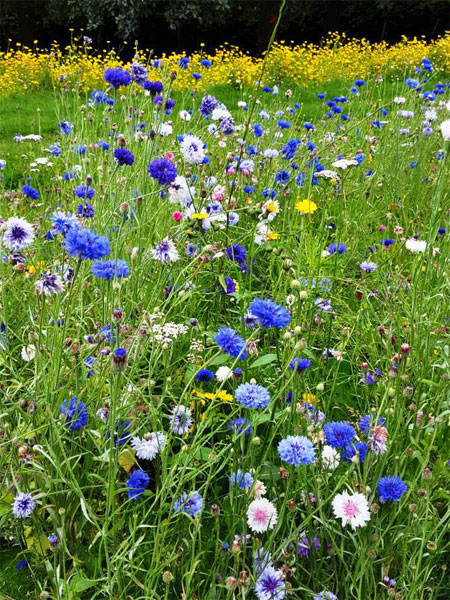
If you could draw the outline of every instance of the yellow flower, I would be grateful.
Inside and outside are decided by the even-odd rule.
[[[266,239],[269,240],[276,240],[280,238],[280,234],[276,232],[271,232],[266,234]]]
[[[302,214],[313,214],[317,209],[318,208],[316,204],[312,201],[308,199],[306,199],[296,203],[295,208],[296,210]]]
[[[216,397],[223,402],[229,402],[233,401],[233,396],[224,390],[221,390],[216,393]]]
[[[192,219],[203,220],[207,218],[208,217],[208,213],[193,213],[191,217]]]
[[[40,271],[44,270],[45,266],[45,262],[43,261],[39,261],[35,264],[37,265],[30,265],[27,272],[29,275],[33,275]]]
[[[313,394],[309,393],[304,393],[302,396],[303,403],[304,402],[313,405],[318,401],[317,397]]]
[[[280,211],[280,209],[278,205],[274,201],[270,201],[265,207],[266,211],[272,213],[276,213]]]
[[[196,394],[199,398],[211,400],[211,401],[215,399],[215,395],[214,393],[200,392],[196,392]]]

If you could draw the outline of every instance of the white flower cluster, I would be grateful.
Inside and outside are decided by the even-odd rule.
[[[185,325],[172,322],[170,322],[163,324],[151,324],[150,334],[153,340],[156,341],[166,348],[174,341],[180,336],[186,334],[189,328]]]

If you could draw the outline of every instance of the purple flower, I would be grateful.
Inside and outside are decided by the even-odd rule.
[[[133,165],[134,161],[134,155],[130,151],[125,148],[120,148],[114,149],[114,157],[118,165],[121,166],[125,165],[129,166]]]
[[[33,511],[35,507],[35,502],[30,494],[26,493],[20,493],[15,497],[12,509],[14,516],[21,518],[26,518],[30,516]]]
[[[117,89],[121,86],[126,86],[130,85],[132,78],[130,73],[122,68],[118,67],[119,68],[109,68],[104,71],[104,77],[105,81]]]
[[[167,159],[163,158],[158,158],[151,162],[148,166],[148,172],[151,177],[157,180],[159,185],[166,185],[171,183],[176,180],[177,175],[177,171],[176,167],[173,162]]]

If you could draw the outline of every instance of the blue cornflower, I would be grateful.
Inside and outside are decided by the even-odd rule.
[[[66,426],[70,428],[71,431],[75,431],[84,427],[87,423],[88,416],[88,412],[86,407],[84,403],[78,400],[78,399],[75,395],[71,400],[69,406],[66,399],[60,406],[60,410],[62,414],[66,416]]]
[[[387,501],[395,502],[400,500],[401,496],[407,492],[408,488],[407,484],[399,477],[383,477],[379,479],[377,487],[378,494],[380,498],[380,502],[383,503]]]
[[[19,570],[28,566],[29,564],[27,560],[23,560],[18,562],[15,568],[17,570]]]
[[[83,363],[88,370],[87,374],[87,378],[88,378],[92,377],[95,373],[94,369],[93,368],[94,364],[98,361],[93,357],[87,357],[83,362]]]
[[[371,428],[371,423],[372,417],[368,414],[363,417],[361,417],[359,421],[358,426],[361,432],[366,433],[368,433]],[[377,426],[381,426],[384,425],[385,421],[384,417],[379,417],[377,421]]]
[[[133,81],[137,84],[141,86],[144,84],[147,79],[148,75],[148,71],[145,66],[140,64],[136,61],[134,61],[130,68]]]
[[[201,382],[207,382],[211,381],[214,377],[214,372],[208,369],[200,369],[196,374],[196,381]]]
[[[118,165],[121,166],[125,165],[129,166],[133,165],[134,161],[134,156],[128,149],[119,147],[114,150],[114,157]]]
[[[54,144],[49,146],[48,151],[49,151],[51,155],[56,156],[56,157],[61,155],[62,151],[62,150],[59,144],[57,143]]]
[[[298,467],[301,464],[312,464],[315,460],[315,451],[313,443],[306,437],[302,436],[288,436],[281,440],[278,445],[278,450],[281,460],[287,463]]]
[[[39,192],[31,186],[27,184],[26,184],[22,186],[22,193],[27,197],[33,200],[35,200],[39,199]]]
[[[271,565],[266,566],[257,580],[255,585],[254,592],[258,599],[259,600],[283,600],[286,595],[286,589],[284,577],[282,571],[276,569]]]
[[[356,436],[356,430],[347,422],[328,422],[323,427],[326,443],[332,447],[341,449],[351,444],[351,443]]]
[[[148,486],[150,481],[149,475],[145,472],[141,470],[135,470],[131,475],[127,481],[128,495],[128,499],[137,499],[141,497]]]
[[[114,100],[109,98],[106,93],[100,90],[93,90],[91,93],[91,97],[93,102],[98,105],[102,104],[106,104],[110,105],[114,104]]]
[[[72,131],[72,125],[68,122],[65,120],[64,120],[59,123],[58,122],[58,126],[61,131],[64,135],[69,135]]]
[[[162,82],[158,81],[147,81],[143,83],[142,87],[149,92],[154,95],[159,94],[163,91],[163,86]]]
[[[362,432],[367,433],[370,429],[371,416],[368,414],[360,418],[358,425],[359,428]]]
[[[240,417],[233,420],[228,423],[228,428],[232,433],[236,433],[238,435],[244,433],[246,437],[251,433],[251,422],[245,418]]]
[[[108,240],[105,236],[97,235],[93,231],[81,227],[79,228],[71,229],[68,231],[64,240],[64,246],[69,255],[73,257],[79,256],[83,260],[89,259],[92,260],[96,260],[107,256],[111,250]]]
[[[359,463],[363,465],[368,449],[368,445],[364,442],[354,442],[346,446],[342,450],[342,459],[347,462],[351,463],[354,456],[358,453],[359,459]]]
[[[291,316],[285,308],[276,304],[273,300],[267,299],[266,300],[255,298],[249,306],[249,312],[258,319],[258,323],[265,328],[274,327],[278,329],[286,327],[291,320]]]
[[[166,185],[176,180],[177,174],[177,170],[175,164],[171,161],[167,159],[163,158],[159,158],[152,161],[148,166],[148,172],[151,177],[157,180],[159,185]]]
[[[106,82],[113,86],[116,90],[121,86],[126,86],[130,85],[132,79],[131,74],[127,71],[119,67],[115,68],[109,68],[105,70],[103,75]]]
[[[365,85],[365,80],[361,79],[356,79],[354,82],[355,85],[359,87],[360,87],[364,85]]]
[[[308,359],[304,358],[295,358],[290,361],[289,366],[290,370],[300,372],[302,372],[306,370],[310,367],[312,361]]]
[[[74,195],[75,195],[80,198],[85,199],[91,200],[95,195],[95,191],[93,188],[86,185],[80,185],[74,189]]]
[[[178,500],[176,500],[173,506],[173,510],[183,512],[188,514],[192,517],[194,517],[201,513],[203,508],[203,498],[198,492],[194,491],[188,495],[185,491]]]
[[[259,576],[267,566],[271,565],[272,561],[272,556],[269,550],[265,550],[262,546],[256,550],[254,558],[254,564],[257,575]]]
[[[121,259],[110,259],[112,260],[95,261],[91,267],[91,271],[96,277],[105,279],[105,280],[109,281],[115,278],[123,278],[128,276],[130,271],[128,265],[125,260]]]
[[[270,399],[270,395],[267,389],[261,385],[248,383],[244,383],[239,385],[235,391],[235,400],[245,407],[250,408],[263,409],[268,406]]]
[[[248,490],[252,486],[253,482],[253,478],[251,474],[247,472],[244,473],[240,468],[237,472],[231,474],[229,480],[232,487],[236,486],[243,490]]]
[[[242,245],[236,244],[227,247],[226,252],[229,259],[243,266],[246,264],[246,257],[247,253],[245,248]]]
[[[173,408],[169,417],[173,433],[180,435],[184,435],[188,432],[192,425],[191,410],[187,407],[183,405],[180,405]]]
[[[179,61],[178,65],[183,69],[187,69],[190,62],[189,58],[185,56],[185,57],[180,58]]]
[[[238,358],[244,361],[247,355],[246,342],[243,338],[238,335],[234,329],[226,327],[223,327],[218,330],[214,340],[223,351],[233,357]]]
[[[79,204],[77,207],[77,214],[84,218],[92,218],[95,213],[95,209],[90,203],[86,202],[83,204]]]
[[[301,141],[297,139],[291,139],[286,142],[286,145],[281,148],[281,152],[284,158],[288,160],[292,160],[294,157],[299,145],[301,144]]]
[[[66,235],[69,230],[80,227],[80,223],[76,216],[70,213],[67,214],[60,211],[55,211],[50,218],[52,224],[51,228],[52,234],[61,234]]]
[[[218,107],[219,103],[215,97],[211,95],[204,95],[202,99],[201,105],[199,111],[203,118],[208,118],[212,113],[214,109]]]
[[[131,432],[130,421],[121,419],[122,420],[117,421],[114,428],[113,441],[115,447],[124,445],[129,440],[131,436]],[[106,436],[109,440],[110,436],[110,431],[108,431]]]
[[[87,149],[86,145],[82,144],[77,144],[72,147],[72,152],[73,152],[80,155],[85,155],[87,150]]]
[[[327,591],[321,591],[319,594],[314,596],[312,600],[338,600],[337,596],[332,593],[333,592]]]
[[[123,371],[126,367],[127,361],[127,350],[123,347],[119,347],[114,350],[112,358],[114,368],[119,371]]]
[[[289,129],[291,126],[289,122],[281,119],[277,121],[277,125],[279,129]]]
[[[201,65],[207,69],[212,66],[212,61],[208,59],[202,59],[201,61]]]
[[[29,517],[32,513],[35,507],[35,502],[31,494],[23,492],[17,494],[13,502],[12,511],[14,515],[19,518],[25,518]]]
[[[234,131],[235,130],[233,118],[231,117],[227,117],[229,118],[222,119],[220,123],[220,128],[223,134],[226,135],[231,135]]]
[[[225,277],[224,280],[225,288],[222,283],[221,285],[221,289],[220,290],[222,294],[230,294],[234,293],[238,290],[238,286],[237,282],[230,277]]]
[[[281,170],[276,173],[275,177],[276,181],[282,184],[286,184],[289,180],[290,176],[290,173],[286,170]]]
[[[329,254],[332,255],[336,253],[336,251],[339,255],[344,253],[347,249],[345,245],[342,243],[333,243],[329,245],[328,249],[327,249]]]
[[[255,123],[253,127],[253,132],[255,137],[260,137],[263,135],[263,131],[262,127],[260,123]]]

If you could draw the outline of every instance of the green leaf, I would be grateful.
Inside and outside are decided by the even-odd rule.
[[[219,355],[210,361],[209,365],[212,366],[219,366],[225,364],[229,359],[230,358],[226,355]]]
[[[78,575],[75,581],[72,581],[74,591],[80,593],[92,587],[98,583],[97,580],[92,580],[85,578],[82,576]]]
[[[277,355],[275,354],[268,354],[261,356],[254,361],[249,367],[251,369],[263,366],[271,363],[277,361]]]

